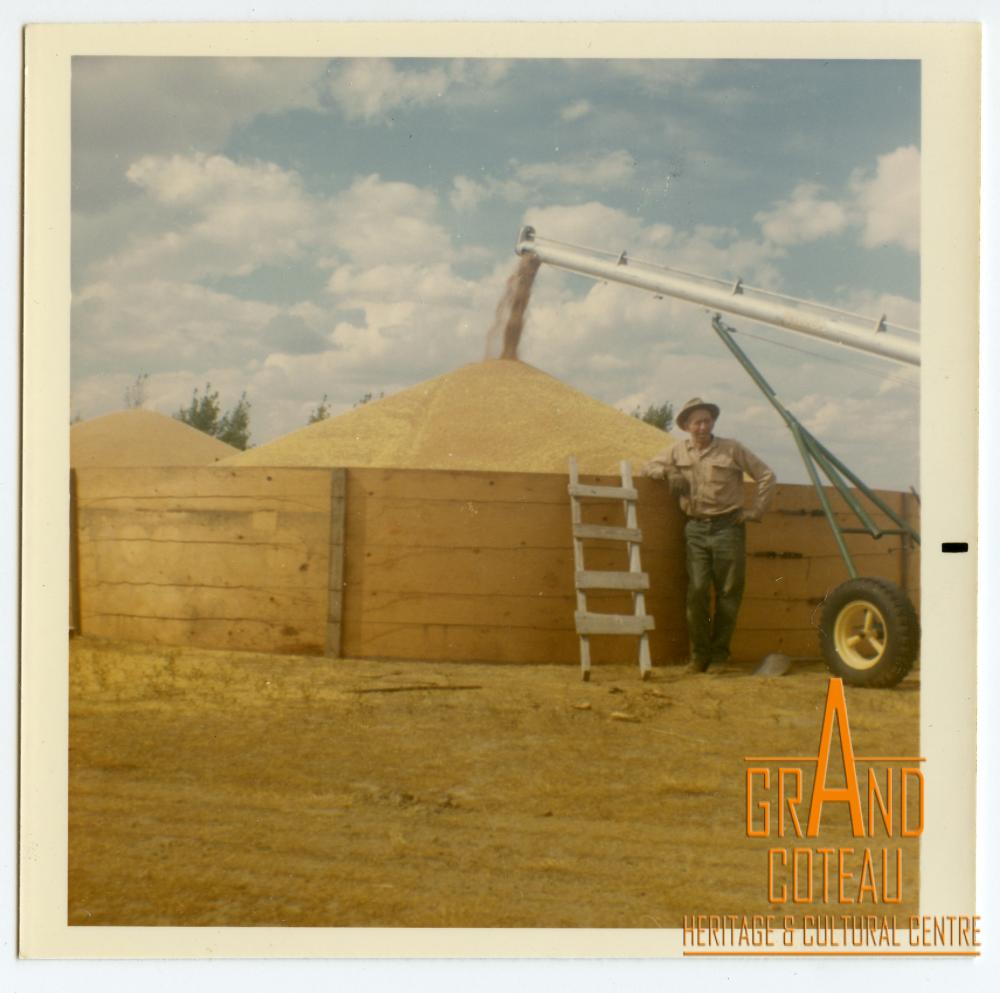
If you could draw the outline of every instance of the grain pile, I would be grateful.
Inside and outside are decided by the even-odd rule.
[[[469,365],[224,460],[224,465],[381,467],[566,473],[568,455],[576,455],[583,472],[615,473],[622,458],[641,463],[673,442],[668,434],[598,401],[523,362],[498,359]]]
[[[236,449],[167,415],[142,409],[130,409],[90,419],[72,426],[70,433],[70,463],[73,468],[149,466],[193,466],[210,465],[236,453]]]

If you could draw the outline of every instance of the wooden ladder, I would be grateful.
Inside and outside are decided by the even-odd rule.
[[[640,551],[642,533],[637,524],[638,493],[633,484],[630,462],[620,462],[621,487],[580,484],[576,457],[569,457],[569,492],[571,507],[576,597],[575,629],[579,637],[582,679],[588,682],[591,668],[589,636],[596,634],[639,636],[639,663],[641,678],[647,680],[652,667],[647,632],[655,628],[654,619],[645,613],[645,592],[649,587],[648,573],[642,572]],[[584,563],[584,539],[620,540],[626,543],[629,566],[628,571],[599,571],[587,570]],[[608,590],[631,591],[634,611],[631,615],[594,613],[587,610],[587,590]],[[621,499],[625,514],[625,527],[585,523],[582,519],[581,500],[598,500]]]

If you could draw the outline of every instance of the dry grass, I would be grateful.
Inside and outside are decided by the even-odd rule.
[[[76,924],[547,927],[677,927],[684,913],[766,912],[764,843],[744,837],[744,755],[814,753],[827,680],[818,668],[775,680],[754,679],[735,669],[701,677],[660,669],[644,684],[632,667],[598,666],[589,685],[570,667],[370,662],[147,648],[82,640],[72,645],[69,920]],[[848,693],[855,746],[870,755],[918,748],[918,684],[913,676],[894,691]],[[633,721],[610,720],[611,712],[626,713]],[[915,888],[899,912],[914,906]]]

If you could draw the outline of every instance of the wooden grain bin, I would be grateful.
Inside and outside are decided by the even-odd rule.
[[[79,530],[77,519],[76,468],[162,466],[196,466],[213,464],[236,453],[237,449],[162,413],[141,409],[129,409],[96,417],[73,424],[70,429],[70,575],[69,628],[71,634],[79,633],[81,622],[79,597],[81,585],[78,550]]]
[[[164,644],[362,658],[576,664],[572,543],[565,475],[396,469],[211,468],[77,471],[80,628],[85,635]],[[815,656],[818,607],[827,591],[846,577],[813,488],[782,485],[763,524],[748,526],[748,576],[745,600],[733,646],[734,659],[753,661],[772,651]],[[650,644],[655,665],[676,662],[685,657],[683,519],[663,485],[640,478],[639,519],[644,533],[643,562],[652,583],[646,606],[657,622]],[[863,536],[848,537],[864,573],[890,578],[918,597],[918,554],[898,535],[876,542]],[[630,638],[594,639],[594,662],[635,660]],[[595,522],[613,523],[621,504],[595,505]],[[593,567],[620,568],[612,548]],[[623,606],[609,593],[600,609],[618,613]],[[905,494],[882,493],[908,511]]]
[[[639,465],[674,441],[671,436],[573,389],[519,361],[479,362],[206,467],[78,468],[76,474],[76,544],[79,559],[78,626],[88,636],[240,650],[369,658],[520,663],[578,663],[567,459],[574,454],[586,481],[613,484],[622,457]],[[828,591],[848,577],[813,487],[781,485],[764,523],[748,525],[748,575],[744,603],[733,645],[734,660],[755,661],[772,652],[816,657],[819,607]],[[682,661],[687,655],[683,518],[663,483],[637,478],[643,568],[651,578],[646,610],[656,620],[650,643],[654,665]],[[901,536],[872,539],[854,534],[846,539],[863,574],[893,579],[917,602],[919,569],[916,550]],[[593,662],[635,662],[635,644],[630,637],[594,636]],[[595,549],[588,569],[624,569],[621,545]],[[594,610],[629,613],[628,593],[592,596]],[[621,524],[621,502],[591,506],[592,523]],[[882,496],[909,514],[916,512],[902,493]],[[831,491],[833,507],[847,518],[842,499]]]

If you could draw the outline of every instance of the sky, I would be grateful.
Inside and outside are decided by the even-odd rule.
[[[334,414],[350,409],[366,394],[390,393],[483,358],[496,305],[516,261],[513,248],[522,223],[546,237],[774,290],[919,329],[920,70],[917,61],[854,61],[289,59],[76,57],[72,68],[72,415],[87,418],[119,409],[138,374],[148,373],[145,406],[172,415],[210,382],[228,408],[245,392],[251,403],[251,443],[260,444],[302,427],[324,396]],[[808,480],[790,436],[776,414],[714,335],[704,309],[542,266],[528,311],[520,357],[576,388],[625,411],[700,395],[723,408],[716,433],[741,439],[790,483]],[[918,485],[918,370],[733,317],[742,344],[782,399],[810,430],[872,485],[902,489]]]

